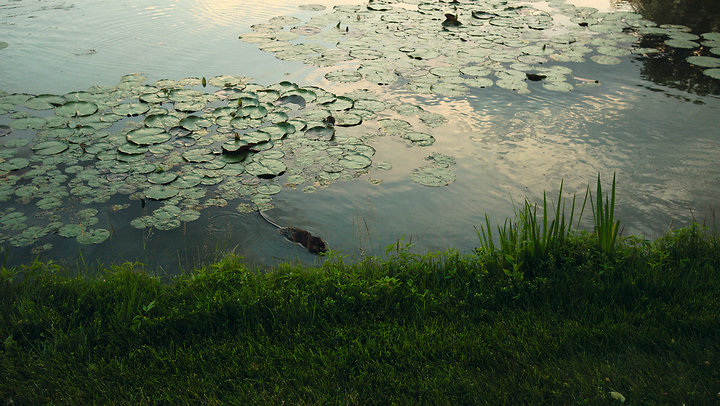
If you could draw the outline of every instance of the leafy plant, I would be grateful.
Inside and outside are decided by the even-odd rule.
[[[566,217],[565,205],[562,199],[563,183],[562,180],[553,217],[549,217],[550,210],[545,192],[543,196],[542,223],[539,223],[537,212],[538,205],[526,199],[520,208],[515,208],[515,219],[506,219],[502,227],[498,225],[497,229],[499,240],[499,247],[496,247],[492,234],[489,218],[485,216],[485,225],[476,230],[480,243],[480,249],[498,256],[504,260],[513,264],[516,274],[522,263],[537,262],[547,255],[552,249],[562,243],[573,231],[573,223],[576,205],[576,197],[573,196],[569,217]],[[584,211],[588,196],[587,192],[578,219],[578,223]]]
[[[605,195],[605,200],[603,205],[602,189],[599,173],[598,176],[596,190],[596,203],[591,202],[594,218],[594,231],[597,237],[598,247],[601,251],[609,255],[613,254],[614,252],[620,228],[620,222],[615,220],[614,215],[616,178],[614,173],[613,175],[612,188],[610,196]],[[591,194],[590,190],[588,185],[588,194]]]

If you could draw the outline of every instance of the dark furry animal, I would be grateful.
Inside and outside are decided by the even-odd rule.
[[[284,227],[277,224],[264,215],[259,209],[258,212],[265,221],[278,228],[281,235],[290,241],[297,243],[303,246],[311,253],[317,255],[328,251],[327,244],[320,237],[312,235],[311,233],[305,230],[293,227]]]

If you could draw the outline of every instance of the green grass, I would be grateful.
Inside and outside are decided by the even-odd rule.
[[[0,276],[0,402],[18,404],[491,404],[614,404],[610,392],[622,393],[628,404],[717,404],[720,384],[720,241],[717,234],[697,225],[673,231],[654,241],[615,235],[614,199],[606,200],[599,217],[610,226],[611,245],[598,242],[605,231],[582,232],[570,227],[577,219],[563,222],[564,207],[538,218],[535,207],[523,205],[521,218],[505,225],[514,244],[490,250],[488,233],[477,252],[465,255],[453,251],[416,255],[401,241],[388,248],[387,256],[348,264],[335,253],[319,268],[284,265],[266,272],[246,268],[241,258],[228,256],[214,264],[169,282],[152,277],[138,264],[126,264],[88,276],[70,276],[73,271],[51,263],[35,263],[19,269],[1,269]]]

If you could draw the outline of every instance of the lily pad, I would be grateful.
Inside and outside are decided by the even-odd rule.
[[[69,145],[68,143],[63,141],[57,140],[50,140],[37,143],[31,147],[34,152],[39,155],[51,155],[58,154],[68,149]]]
[[[371,159],[364,155],[355,153],[351,153],[343,156],[339,163],[346,168],[351,169],[363,169],[369,167],[372,163]]]
[[[334,127],[330,126],[315,126],[305,131],[305,138],[312,140],[317,140],[330,141],[334,137],[335,131]]]
[[[157,184],[161,185],[168,184],[174,181],[179,176],[174,172],[156,172],[149,175],[147,179],[150,183]]]
[[[169,199],[175,196],[179,193],[179,189],[169,186],[157,185],[149,188],[145,191],[145,197],[149,199],[156,200],[164,200]]]
[[[330,81],[345,83],[349,83],[356,82],[362,79],[362,74],[354,70],[338,70],[336,71],[328,72],[325,76],[326,79]]]
[[[12,128],[6,125],[0,125],[0,137],[5,136],[11,133],[12,132]]]
[[[276,159],[262,158],[257,161],[249,163],[246,167],[246,171],[250,174],[262,178],[270,178],[278,176],[284,173],[287,167],[282,161]]]
[[[90,116],[98,111],[97,105],[91,102],[87,101],[72,101],[63,104],[55,109],[55,114],[60,116],[67,117],[73,117]]]
[[[691,49],[701,46],[698,43],[693,41],[681,39],[667,39],[669,40],[665,40],[665,44],[668,46],[675,48],[684,49]]]
[[[435,138],[431,135],[425,133],[419,132],[409,132],[404,134],[401,134],[401,138],[407,139],[416,145],[423,146],[427,146],[431,145],[435,142]]]
[[[182,156],[186,161],[191,162],[197,163],[206,162],[212,161],[215,157],[211,150],[207,148],[196,148],[183,152]]]
[[[711,69],[707,69],[703,71],[703,74],[709,77],[720,80],[720,68],[713,68]]]
[[[426,166],[415,169],[411,175],[411,179],[415,182],[426,186],[437,187],[446,186],[455,181],[456,177],[455,173],[450,168],[442,168],[430,166]]]
[[[112,109],[114,113],[121,116],[135,116],[143,114],[149,110],[149,105],[145,103],[123,103]]]
[[[84,231],[84,226],[80,224],[65,224],[59,228],[58,233],[60,235],[67,238],[73,238],[79,236]]]
[[[711,57],[705,56],[691,56],[686,58],[687,62],[697,66],[711,68],[720,68],[720,58]]]
[[[148,145],[159,144],[168,141],[171,137],[164,129],[155,127],[147,127],[129,131],[126,136],[127,141],[131,142],[137,145]]]
[[[43,94],[31,98],[27,100],[24,104],[26,108],[37,110],[45,110],[50,109],[65,103],[65,99],[60,96],[47,94]]]
[[[107,229],[98,228],[100,229],[87,230],[76,237],[77,242],[81,244],[98,244],[103,242],[109,238],[111,233]]]
[[[30,162],[27,158],[15,157],[17,158],[12,158],[6,161],[0,162],[0,170],[6,171],[10,171],[22,169],[26,168]]]
[[[184,118],[180,120],[179,125],[184,128],[190,131],[196,131],[210,126],[213,124],[211,120],[201,117],[192,115]]]

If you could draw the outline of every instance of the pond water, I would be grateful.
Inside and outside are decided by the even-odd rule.
[[[214,259],[219,252],[230,250],[261,266],[287,261],[319,263],[321,259],[286,239],[255,211],[259,208],[278,225],[300,227],[322,237],[332,249],[350,257],[381,254],[401,237],[419,252],[454,247],[467,252],[478,245],[475,230],[487,214],[493,222],[502,222],[524,198],[541,202],[544,190],[554,199],[561,181],[568,196],[581,195],[600,173],[606,187],[617,174],[617,213],[626,233],[655,237],[670,227],[705,220],[711,223],[720,197],[720,147],[719,10],[659,1],[542,1],[380,2],[283,0],[270,4],[258,1],[35,1],[15,0],[0,5],[0,238],[8,266],[38,258],[88,265],[138,260],[168,275]]]

